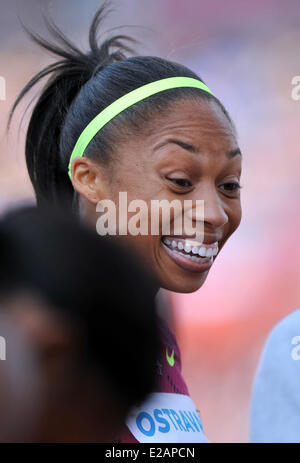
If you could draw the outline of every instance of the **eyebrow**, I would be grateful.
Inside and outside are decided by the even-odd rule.
[[[168,138],[170,139],[165,140],[154,147],[154,151],[170,143],[175,144],[188,151],[192,153],[199,153],[199,148],[191,144],[172,138]],[[242,154],[239,147],[235,149],[230,151],[226,153],[226,154],[228,158],[232,158],[238,155],[242,155]]]

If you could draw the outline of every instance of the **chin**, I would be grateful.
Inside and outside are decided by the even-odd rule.
[[[175,279],[163,281],[161,284],[162,288],[173,292],[182,293],[192,293],[198,290],[202,287],[205,282],[209,272],[207,271],[200,275],[186,276],[185,277],[181,276]]]

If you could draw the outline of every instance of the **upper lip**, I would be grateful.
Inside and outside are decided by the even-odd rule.
[[[212,244],[216,242],[220,242],[222,237],[221,236],[211,235],[204,235],[203,245],[204,244]]]
[[[204,238],[202,242],[203,244],[207,244],[210,245],[221,241],[222,237],[221,235],[212,235],[204,234]],[[171,238],[186,239],[194,240],[196,239],[195,236],[189,235],[191,236],[183,235],[163,235]]]

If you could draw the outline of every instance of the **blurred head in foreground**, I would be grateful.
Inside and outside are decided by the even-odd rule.
[[[154,372],[159,344],[153,286],[138,262],[120,248],[70,219],[50,210],[42,211],[32,207],[9,213],[0,223],[0,334],[1,338],[0,361],[0,441],[71,442],[108,442],[114,439],[122,425],[130,408],[143,401],[154,386],[155,377]]]

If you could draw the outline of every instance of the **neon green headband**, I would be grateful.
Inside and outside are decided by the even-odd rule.
[[[205,91],[213,95],[209,88],[202,82],[194,78],[184,77],[171,77],[152,82],[134,90],[116,100],[97,115],[87,126],[83,131],[78,139],[71,155],[68,172],[72,182],[72,177],[71,168],[73,159],[77,157],[83,157],[86,149],[89,144],[95,136],[107,123],[124,110],[138,102],[162,91],[174,88],[186,87],[197,88]]]

